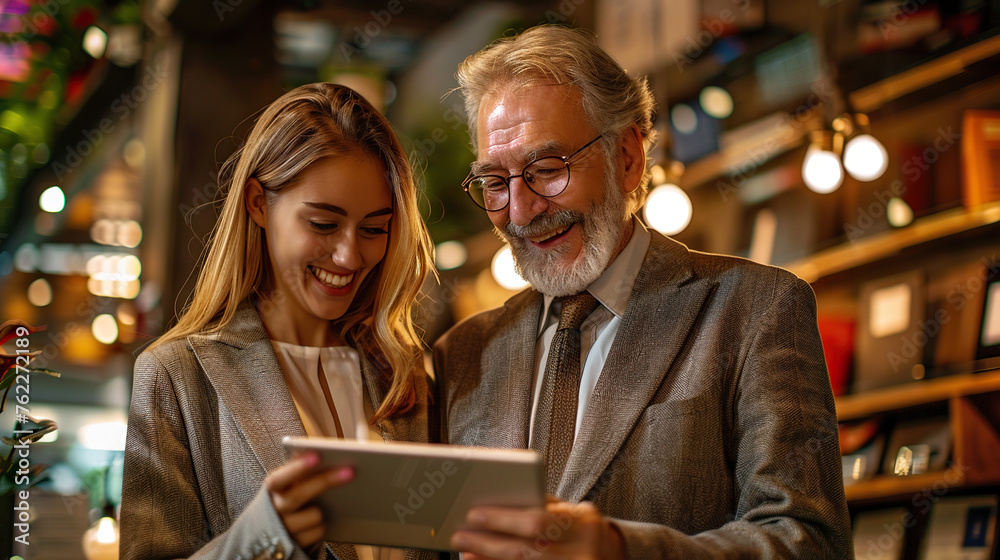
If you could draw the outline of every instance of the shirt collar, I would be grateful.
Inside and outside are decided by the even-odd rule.
[[[623,316],[641,266],[650,245],[651,236],[647,228],[633,216],[633,232],[630,240],[608,267],[587,289],[603,306],[607,308],[619,319]],[[544,330],[548,323],[553,296],[545,295],[539,330],[539,334]]]

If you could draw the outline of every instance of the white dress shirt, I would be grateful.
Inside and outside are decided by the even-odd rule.
[[[601,303],[585,320],[581,326],[581,359],[583,365],[574,433],[579,429],[593,391],[597,383],[623,316],[637,276],[650,244],[650,233],[641,222],[633,217],[633,233],[631,239],[600,277],[586,289]],[[533,436],[534,420],[541,392],[549,349],[558,325],[562,304],[546,294],[536,341],[533,391],[529,442]]]

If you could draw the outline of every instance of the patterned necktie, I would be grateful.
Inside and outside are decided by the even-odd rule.
[[[541,392],[533,425],[532,448],[541,453],[546,466],[546,492],[554,496],[573,445],[581,374],[581,339],[580,326],[598,305],[598,301],[587,291],[579,294],[562,298],[562,309],[557,330],[550,345]]]

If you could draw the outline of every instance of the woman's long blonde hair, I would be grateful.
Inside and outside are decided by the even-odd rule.
[[[220,217],[210,237],[193,296],[175,325],[149,348],[199,332],[220,330],[232,320],[240,304],[249,297],[265,295],[274,283],[263,230],[251,218],[245,206],[246,183],[256,177],[271,200],[312,162],[360,151],[374,157],[384,165],[392,193],[393,211],[385,257],[370,273],[345,314],[332,322],[346,342],[358,350],[364,367],[374,369],[386,395],[371,423],[408,412],[416,401],[413,375],[423,373],[421,344],[411,319],[412,307],[427,275],[433,270],[431,240],[417,207],[415,183],[404,151],[386,118],[361,96],[347,87],[324,82],[297,87],[271,104],[257,120],[245,144],[232,155],[222,167],[219,180],[224,197]]]

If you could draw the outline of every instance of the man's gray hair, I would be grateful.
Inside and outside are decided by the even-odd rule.
[[[581,91],[583,108],[593,128],[604,135],[602,143],[607,159],[614,160],[614,148],[627,128],[634,123],[642,136],[647,164],[639,185],[628,197],[629,212],[636,212],[644,203],[650,178],[651,152],[656,134],[652,127],[652,117],[656,102],[645,78],[633,78],[605,51],[597,43],[591,32],[554,25],[539,25],[516,36],[501,38],[481,51],[466,58],[460,65],[456,75],[464,101],[473,151],[477,151],[477,119],[483,98],[511,86],[517,87],[534,83],[571,84]]]

